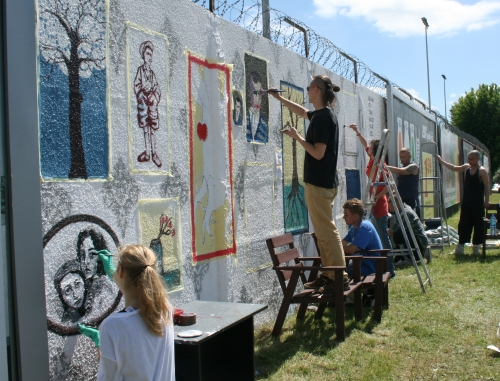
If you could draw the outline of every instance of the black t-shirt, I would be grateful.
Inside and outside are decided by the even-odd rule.
[[[337,168],[339,134],[337,118],[330,108],[324,108],[313,111],[307,113],[310,123],[306,135],[306,141],[312,144],[321,143],[326,144],[326,150],[324,156],[321,160],[317,160],[306,151],[304,162],[304,182],[310,184],[320,187],[329,189],[338,187]]]

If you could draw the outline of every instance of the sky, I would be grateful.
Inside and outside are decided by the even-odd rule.
[[[270,6],[303,23],[344,51],[357,57],[373,71],[386,77],[418,98],[428,103],[425,27],[421,19],[426,16],[429,26],[427,32],[429,60],[431,107],[445,117],[445,100],[444,81],[446,86],[446,104],[448,119],[450,106],[472,88],[477,89],[480,84],[500,84],[500,0],[475,1],[471,0],[315,0],[269,0]],[[444,73],[446,81],[441,77]]]

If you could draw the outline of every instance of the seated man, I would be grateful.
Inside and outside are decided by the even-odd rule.
[[[404,208],[402,209],[397,205],[400,214],[402,222],[406,225],[404,215],[408,216],[409,223],[417,242],[420,252],[423,257],[427,259],[428,264],[431,260],[430,250],[428,250],[429,243],[425,231],[424,226],[415,212],[411,207],[404,203]],[[397,218],[394,218],[394,224],[388,229],[388,233],[393,239],[395,245],[403,245],[406,247],[405,239]],[[410,233],[407,227],[405,228],[406,234],[411,245],[413,245]],[[395,213],[395,208],[392,202],[389,202],[389,210],[391,213]],[[411,263],[410,258],[405,258],[402,263]],[[415,260],[419,260],[417,256]],[[398,204],[396,199],[396,204]]]
[[[382,245],[380,239],[374,226],[369,220],[363,220],[364,208],[362,201],[355,198],[347,201],[343,206],[344,210],[344,219],[346,224],[350,226],[349,231],[342,241],[342,243],[345,255],[353,255],[359,250],[373,250],[382,249]],[[361,275],[365,276],[375,273],[376,269],[376,261],[372,260],[361,260]],[[346,270],[350,279],[353,273],[352,263],[349,263]],[[362,256],[380,256],[380,253],[375,252],[373,253],[363,253]]]

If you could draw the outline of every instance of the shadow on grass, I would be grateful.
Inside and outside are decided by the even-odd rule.
[[[495,262],[500,261],[500,253],[496,253],[494,254],[490,254],[485,257],[481,254],[482,255],[462,254],[451,254],[455,256],[455,262],[458,263],[478,263],[490,264]]]
[[[286,320],[279,337],[275,337],[271,335],[273,324],[261,328],[255,335],[255,367],[260,373],[258,379],[265,378],[274,373],[287,361],[300,351],[312,354],[316,356],[324,356],[331,350],[336,348],[341,342],[336,339],[335,307],[328,307],[325,311],[322,319],[315,319],[313,311],[307,311],[304,319],[300,320],[292,315]],[[345,325],[346,341],[354,330],[362,330],[367,333],[371,334],[379,323],[373,320],[373,308],[363,308],[363,321],[356,322],[354,316],[354,308],[346,306],[345,315]]]

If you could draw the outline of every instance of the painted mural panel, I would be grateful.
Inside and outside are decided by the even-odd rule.
[[[245,53],[244,57],[246,89],[246,138],[247,142],[265,144],[269,142],[269,100],[267,92],[265,91],[268,87],[268,72],[266,60],[248,53]]]
[[[106,57],[106,4],[104,0],[38,0],[38,47],[40,159],[41,175],[44,180],[61,179],[80,179],[107,178],[109,171],[108,113],[106,104],[107,92]]]
[[[282,142],[283,162],[283,201],[284,227],[286,233],[298,234],[309,231],[308,218],[308,210],[305,201],[305,189],[303,180],[304,162],[305,151],[295,139],[283,136]],[[281,108],[282,120],[282,128],[285,129],[295,128],[301,136],[305,136],[305,123],[304,119],[293,113],[286,107],[282,104]],[[284,90],[282,96],[300,105],[304,104],[304,90],[286,82],[281,81],[281,89]]]
[[[245,220],[247,240],[246,257],[246,264],[247,272],[251,272],[268,267],[272,265],[267,247],[263,241],[263,234],[268,235],[276,235],[274,208],[274,165],[262,163],[246,163],[245,168],[245,186],[244,190],[245,210]],[[258,200],[259,208],[253,207],[254,200]]]
[[[243,117],[244,113],[244,109],[243,98],[240,92],[236,90],[232,90],[233,104],[233,117],[232,121],[234,127],[243,127],[243,123],[244,119]]]
[[[401,117],[397,117],[397,152],[399,153],[402,148],[404,147],[403,130],[403,121]]]
[[[170,143],[169,132],[168,103],[168,44],[166,36],[140,27],[131,23],[127,23],[127,64],[129,123],[129,156],[131,172],[136,173],[164,174],[169,172],[169,147]]]
[[[228,65],[213,63],[188,53],[188,97],[189,127],[190,185],[192,249],[193,260],[196,262],[216,257],[235,253],[236,249],[234,234],[233,203],[232,194],[232,146],[230,105],[231,85],[230,69]]]
[[[459,151],[459,137],[455,134],[445,128],[441,128],[441,145],[442,159],[456,166],[461,165]],[[443,182],[444,206],[447,208],[460,202],[460,186],[459,173],[444,169],[442,172]]]
[[[98,254],[99,250],[108,250],[112,255],[116,255],[119,242],[116,234],[108,224],[100,218],[90,215],[72,215],[58,222],[47,232],[43,239],[46,300],[51,380],[80,379],[93,379],[97,371],[97,352],[92,341],[79,333],[77,323],[96,329],[104,319],[120,307],[122,296],[115,283],[106,275]]]
[[[433,193],[425,193],[422,195],[423,215],[423,219],[428,219],[433,218],[435,214],[434,211],[435,209],[430,206],[434,205],[435,199]],[[421,177],[434,177],[434,156],[426,152],[422,152],[423,164],[421,171]],[[434,192],[434,180],[421,180],[422,192]]]
[[[138,205],[139,225],[139,242],[147,247],[151,248],[156,255],[158,264],[158,272],[164,278],[168,291],[175,291],[182,288],[181,265],[181,253],[182,255],[180,236],[180,207],[178,198],[172,199],[156,199],[140,200]]]

